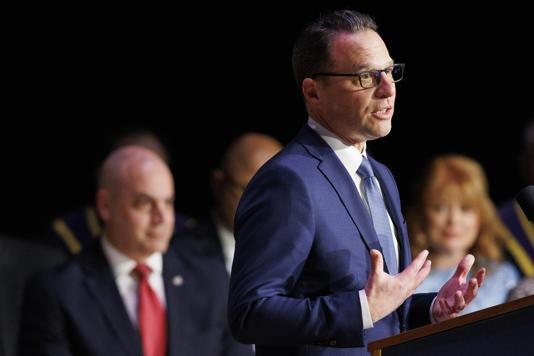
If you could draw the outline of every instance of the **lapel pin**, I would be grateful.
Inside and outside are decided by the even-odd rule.
[[[181,275],[177,275],[172,278],[172,284],[175,286],[179,286],[183,285],[184,281],[183,277]]]

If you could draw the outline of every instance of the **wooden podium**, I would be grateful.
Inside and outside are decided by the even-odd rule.
[[[530,296],[442,322],[414,329],[401,334],[372,342],[367,346],[372,356],[420,355],[442,356],[459,355],[534,355],[534,296]]]

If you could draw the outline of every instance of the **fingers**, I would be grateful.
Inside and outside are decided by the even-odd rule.
[[[447,303],[445,298],[441,298],[437,300],[440,308],[439,317],[440,321],[444,316],[446,320],[451,314],[452,316],[453,312],[453,311],[450,305]]]
[[[383,258],[381,253],[377,250],[373,248],[370,252],[371,260],[371,274],[374,275],[383,272]]]
[[[450,314],[452,313],[452,309],[451,308],[448,304],[444,298],[440,298],[438,301],[443,314]]]
[[[415,288],[417,288],[426,278],[430,272],[431,270],[431,262],[430,260],[426,260],[423,264],[422,268],[419,270],[416,276],[415,283]]]
[[[423,249],[413,260],[397,277],[402,279],[402,283],[409,287],[411,291],[410,294],[420,285],[430,272],[431,268],[431,261],[426,259],[428,255],[428,251]]]
[[[409,267],[411,266],[414,272],[416,273],[426,266],[425,262],[427,262],[426,257],[427,259],[428,254],[428,250],[422,250],[416,257],[412,262]]]
[[[475,278],[471,278],[468,285],[467,289],[465,293],[465,299],[467,303],[470,303],[476,296],[480,287],[484,280],[486,271],[485,268],[482,268],[477,271]]]
[[[447,298],[438,298],[436,301],[439,307],[437,314],[433,311],[435,313],[434,316],[436,320],[441,321],[456,317],[465,308],[467,304],[461,291],[458,291],[453,295],[454,301],[451,300],[452,306],[447,302]]]
[[[478,283],[476,279],[474,278],[472,278],[469,282],[468,287],[465,293],[465,298],[468,303],[472,301],[476,296],[478,292]]]
[[[466,306],[466,302],[463,295],[461,291],[457,291],[455,294],[455,303],[452,309],[453,309],[455,313],[462,311],[465,307]]]
[[[465,281],[465,279],[475,260],[474,256],[470,254],[469,254],[465,256],[464,257],[458,265],[458,266],[455,272],[454,277],[458,278],[462,281]]]
[[[430,261],[426,260],[428,254],[428,250],[422,250],[412,261],[400,274],[405,276],[404,278],[411,280],[422,270],[426,271],[427,268],[430,272]]]
[[[484,268],[480,268],[477,272],[475,278],[476,278],[478,283],[478,287],[480,287],[482,284],[485,278],[486,273],[486,269]]]
[[[443,298],[439,300],[439,304],[441,308],[441,315],[440,321],[445,320],[459,316],[458,315],[460,310],[455,309],[455,307],[449,305],[445,298]]]

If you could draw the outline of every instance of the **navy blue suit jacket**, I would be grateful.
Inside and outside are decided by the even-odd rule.
[[[98,241],[94,245],[84,250],[69,263],[34,279],[28,287],[24,303],[20,342],[20,355],[52,355],[57,356],[74,355],[78,356],[141,355],[141,343],[137,327],[131,324],[110,268]],[[169,251],[163,256],[163,276],[167,308],[168,338],[168,355],[250,356],[250,346],[239,345],[231,336],[226,317],[226,299],[228,276],[220,265],[204,257],[200,258],[195,246],[184,240],[174,239]]]
[[[370,272],[371,263],[369,253],[371,249],[381,249],[369,215],[351,178],[333,151],[318,134],[306,125],[295,139],[282,151],[260,169],[246,189],[239,205],[236,218],[236,246],[230,287],[229,318],[233,334],[239,341],[256,344],[257,355],[350,355],[367,354],[366,345],[371,341],[396,334],[407,328],[408,318],[415,326],[429,322],[429,306],[434,295],[423,295],[409,299],[395,312],[376,322],[373,328],[364,330],[358,291],[364,288]],[[380,183],[389,213],[394,223],[399,244],[401,271],[411,260],[405,220],[402,215],[399,194],[393,177],[386,167],[369,157],[376,175]]]

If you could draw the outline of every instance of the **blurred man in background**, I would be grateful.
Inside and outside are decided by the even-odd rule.
[[[185,233],[200,243],[207,254],[215,256],[225,267],[230,275],[235,246],[234,229],[234,218],[238,203],[246,186],[260,167],[282,149],[282,144],[275,139],[265,134],[248,132],[241,135],[231,143],[224,154],[219,166],[212,172],[211,185],[215,200],[215,205],[212,210],[210,217],[193,229]]]
[[[78,253],[95,239],[101,236],[102,232],[102,222],[97,213],[94,204],[90,203],[77,209],[65,212],[53,220],[49,233],[51,241],[54,245],[58,245],[69,254],[73,255]],[[163,143],[155,133],[149,130],[141,129],[128,132],[118,137],[112,145],[111,151],[124,146],[133,145],[144,147],[152,151],[158,155],[168,164],[170,164],[170,157],[168,152]],[[175,231],[179,233],[185,226],[194,225],[193,219],[189,218],[180,212],[175,212]]]
[[[19,346],[21,355],[142,355],[149,356],[182,355],[229,356],[250,354],[250,349],[232,340],[226,321],[226,276],[215,261],[199,253],[195,245],[186,240],[174,240],[172,248],[168,248],[175,225],[174,198],[174,184],[171,172],[164,160],[150,149],[137,146],[124,146],[114,151],[105,161],[100,171],[99,186],[96,199],[98,212],[104,224],[102,237],[86,247],[67,264],[37,277],[29,284],[24,303]]]

